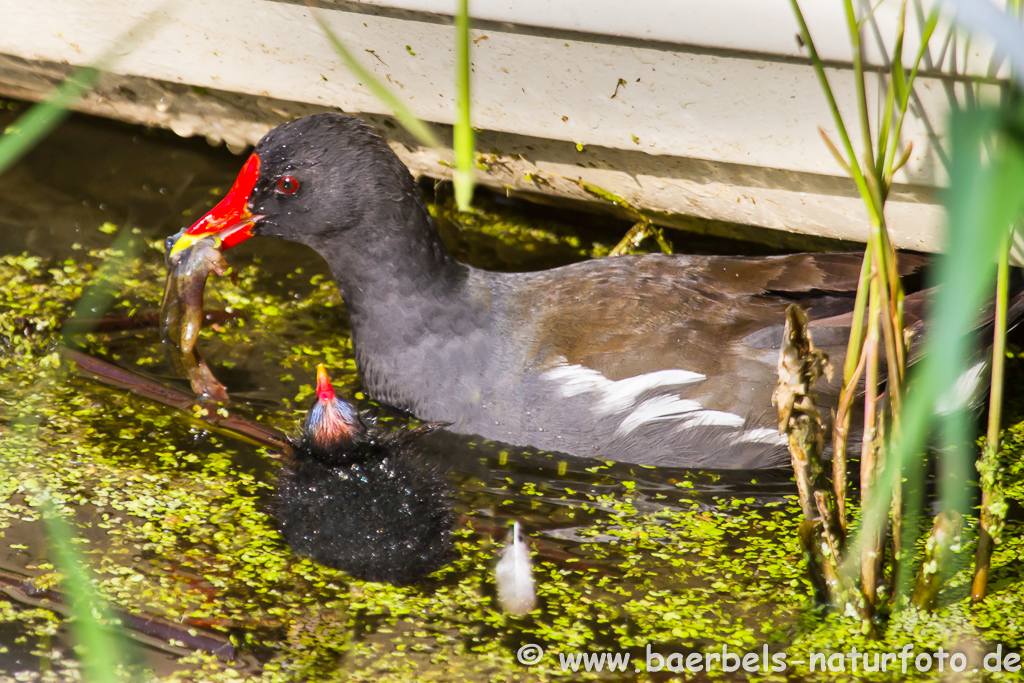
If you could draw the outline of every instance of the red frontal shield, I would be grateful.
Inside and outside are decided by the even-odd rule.
[[[228,249],[251,237],[252,226],[263,216],[253,216],[246,207],[259,176],[260,161],[257,155],[253,153],[245,163],[231,188],[222,200],[188,229],[178,240],[173,247],[171,253],[173,254],[189,246],[202,237],[212,234],[220,240],[220,249]]]

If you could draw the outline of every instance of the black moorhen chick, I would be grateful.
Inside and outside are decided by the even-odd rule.
[[[278,485],[274,511],[284,538],[295,552],[364,580],[402,584],[415,583],[444,565],[451,558],[451,529],[455,519],[450,486],[443,471],[421,458],[412,441],[440,425],[429,425],[403,432],[385,432],[359,416],[353,407],[336,396],[322,364],[317,371],[316,401],[308,413],[294,462],[285,467]]]
[[[301,118],[273,129],[261,140],[226,197],[173,243],[177,251],[204,235],[217,232],[226,249],[254,235],[275,236],[309,245],[326,260],[340,288],[350,320],[356,359],[365,389],[377,399],[410,411],[423,420],[449,421],[458,432],[577,455],[656,465],[719,468],[757,468],[781,465],[789,459],[771,402],[786,306],[796,300],[810,312],[815,340],[841,368],[862,255],[825,253],[762,257],[636,255],[587,261],[545,271],[525,273],[491,273],[456,262],[443,245],[411,174],[387,145],[367,124],[352,116],[330,113]],[[925,260],[908,254],[900,259],[904,275],[918,270]],[[837,379],[821,392],[823,402],[835,404]],[[923,300],[910,296],[905,305],[912,322]]]

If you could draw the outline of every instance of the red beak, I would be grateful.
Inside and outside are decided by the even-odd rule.
[[[228,249],[251,237],[252,226],[263,216],[253,216],[246,207],[259,176],[260,159],[254,154],[247,160],[226,196],[214,207],[194,224],[180,237],[171,250],[173,254],[189,246],[202,237],[212,234],[220,240],[220,249]]]
[[[320,401],[330,401],[334,399],[335,393],[329,379],[325,368],[323,364],[317,365],[317,378],[316,395]]]

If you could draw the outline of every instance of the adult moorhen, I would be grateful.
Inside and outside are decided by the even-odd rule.
[[[759,468],[781,465],[789,459],[771,402],[785,307],[796,300],[810,312],[815,340],[840,368],[862,258],[859,254],[823,253],[765,257],[635,255],[587,261],[540,272],[496,274],[456,262],[441,241],[411,174],[387,145],[367,124],[352,116],[330,113],[301,118],[273,129],[259,143],[225,198],[174,242],[173,251],[184,248],[204,235],[216,232],[226,249],[255,235],[279,237],[308,245],[326,260],[340,288],[350,321],[356,360],[365,389],[374,398],[408,410],[423,420],[450,421],[455,431],[577,455],[656,465],[719,468]],[[909,255],[900,260],[903,273],[915,272],[925,260]],[[835,402],[837,379],[820,393],[824,402]]]
[[[306,418],[294,461],[287,464],[277,485],[273,511],[287,543],[295,552],[364,580],[402,584],[417,582],[452,559],[451,529],[455,520],[450,487],[445,472],[419,455],[414,440],[440,425],[430,424],[411,430],[386,432],[360,416],[352,406],[336,396],[323,366],[318,366],[316,399]]]

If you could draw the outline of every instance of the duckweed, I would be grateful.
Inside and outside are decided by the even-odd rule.
[[[993,560],[991,597],[979,611],[968,607],[970,545],[960,553],[961,567],[932,615],[905,609],[892,615],[880,640],[867,641],[855,620],[814,605],[795,534],[800,513],[791,487],[709,474],[668,472],[459,441],[464,458],[453,458],[448,445],[430,453],[453,464],[461,514],[454,561],[418,587],[401,587],[361,582],[290,553],[276,530],[270,506],[277,463],[264,449],[203,428],[202,415],[191,416],[77,376],[60,363],[61,328],[85,293],[99,287],[114,297],[108,315],[136,316],[157,309],[164,279],[160,241],[131,236],[120,257],[110,249],[83,250],[58,263],[30,255],[0,257],[0,424],[0,550],[37,589],[60,589],[41,531],[39,500],[45,493],[77,532],[80,549],[98,576],[98,590],[117,610],[177,624],[179,638],[202,636],[238,647],[234,660],[186,648],[184,641],[145,645],[122,674],[169,681],[428,680],[506,681],[609,678],[608,672],[563,673],[558,657],[583,652],[628,652],[633,658],[626,673],[610,677],[649,680],[642,670],[648,646],[662,654],[721,650],[785,653],[792,662],[812,652],[893,652],[909,644],[919,652],[955,647],[981,655],[1000,643],[1006,651],[1024,649],[1024,595],[1019,578],[1024,560],[1024,533],[1011,514]],[[253,400],[238,413],[293,432],[311,391],[312,368],[322,362],[363,408],[373,405],[361,395],[340,297],[322,266],[307,264],[276,279],[256,263],[240,264],[239,286],[216,280],[208,289],[207,308],[235,311],[240,319],[206,326],[199,341],[217,371],[230,372],[238,395]],[[80,677],[62,613],[28,600],[0,599],[5,648],[30,653],[18,680],[72,680]],[[509,520],[519,519],[533,536],[539,608],[523,618],[508,616],[498,606],[492,571],[498,538]],[[169,378],[156,329],[144,327],[69,335],[64,341],[125,367]],[[595,248],[561,235],[497,226],[494,233],[526,245],[548,240],[580,255]],[[1007,454],[1006,496],[1013,506],[1024,500],[1024,465]],[[747,674],[757,680],[834,680],[796,663],[789,672]],[[544,648],[542,659],[530,668],[516,662],[516,652],[529,643]],[[1007,430],[1004,451],[1018,455],[1024,447],[1023,423]],[[121,257],[123,277],[100,282],[103,265]],[[904,680],[897,674],[868,674],[870,680]],[[171,664],[157,655],[161,648],[176,653]]]

